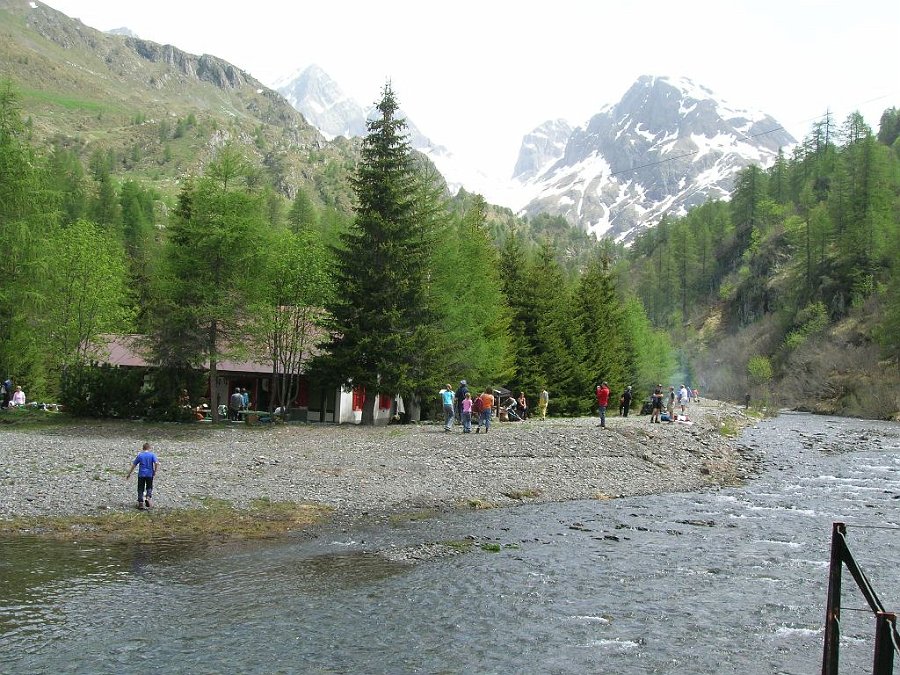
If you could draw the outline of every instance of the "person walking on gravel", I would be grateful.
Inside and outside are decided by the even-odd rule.
[[[600,423],[601,428],[606,428],[605,420],[605,416],[610,394],[610,390],[606,381],[596,388],[596,397],[599,411]]]
[[[152,452],[150,443],[145,442],[142,447],[142,451],[135,457],[125,478],[127,482],[136,467],[139,467],[138,471],[137,494],[137,508],[151,508],[151,503],[154,477],[159,467],[159,461],[156,455]]]
[[[484,392],[479,397],[481,404],[481,409],[479,421],[475,433],[479,434],[482,424],[485,429],[485,434],[489,431],[493,408],[495,400],[490,387],[487,387]]]
[[[450,432],[455,418],[454,401],[455,397],[453,387],[448,383],[439,393],[441,397],[445,419],[444,432]]]

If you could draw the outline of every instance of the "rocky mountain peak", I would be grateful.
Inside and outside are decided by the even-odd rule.
[[[319,66],[313,64],[277,82],[275,87],[295,109],[302,113],[308,122],[314,126],[328,138],[363,136],[366,132],[366,117],[363,108],[344,93],[336,82]]]
[[[555,163],[532,175],[516,174],[535,196],[524,209],[529,215],[544,212],[564,216],[569,222],[599,236],[608,236],[627,241],[640,231],[655,224],[663,214],[683,215],[688,208],[711,198],[728,198],[738,171],[752,163],[765,166],[775,159],[778,149],[796,142],[775,120],[763,113],[734,107],[687,78],[642,76],[630,87],[619,102],[600,111],[583,126],[571,131],[561,157]]]
[[[545,122],[523,137],[519,155],[513,173],[513,178],[522,181],[526,181],[539,175],[564,155],[566,144],[573,130],[572,126],[565,119],[557,119]]]

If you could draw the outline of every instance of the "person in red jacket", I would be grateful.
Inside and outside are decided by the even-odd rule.
[[[596,396],[599,410],[600,422],[600,427],[605,428],[605,414],[609,399],[610,391],[607,382],[604,381],[596,390]]]

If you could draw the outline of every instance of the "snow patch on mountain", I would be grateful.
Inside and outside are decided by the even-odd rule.
[[[539,171],[515,173],[524,193],[532,195],[521,211],[528,216],[543,212],[564,217],[572,224],[599,237],[607,236],[627,242],[644,229],[653,226],[664,215],[680,216],[710,198],[728,198],[738,171],[752,163],[766,167],[776,158],[778,150],[796,142],[775,120],[761,112],[738,107],[715,97],[712,91],[687,79],[645,76],[638,79],[617,104],[605,108],[582,126],[572,130],[558,159]],[[532,137],[543,137],[544,125],[524,138],[522,154],[532,152]]]

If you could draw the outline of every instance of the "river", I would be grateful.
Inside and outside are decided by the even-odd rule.
[[[702,492],[449,513],[439,517],[324,531],[317,537],[199,549],[184,542],[148,548],[46,543],[22,538],[0,542],[0,673],[683,673],[808,674],[820,671],[831,525],[836,520],[847,522],[849,544],[888,610],[900,610],[900,424],[785,414],[745,431],[740,442],[762,454],[760,475],[741,487]],[[874,620],[848,574],[844,573],[841,672],[871,672]],[[463,553],[428,557],[436,541],[438,550]]]

